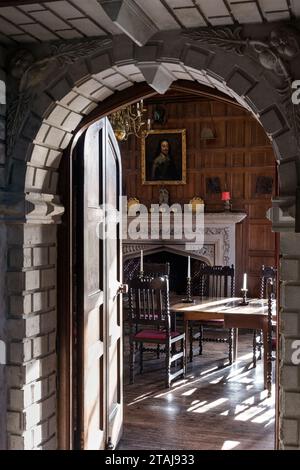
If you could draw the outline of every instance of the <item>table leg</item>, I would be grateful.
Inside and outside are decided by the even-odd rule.
[[[238,328],[234,328],[233,332],[234,336],[234,349],[233,362],[236,362],[238,355]]]
[[[269,346],[268,345],[268,328],[267,323],[266,321],[263,327],[263,354],[264,374],[264,387],[265,389],[269,389],[269,378],[268,367],[269,369],[268,358],[269,354],[268,353]]]
[[[192,328],[193,323],[191,321],[189,328],[189,339],[190,345],[189,358],[189,362],[193,362],[193,326]]]
[[[184,320],[185,339],[185,367],[187,371],[187,358],[188,344],[189,328],[189,324],[188,320]]]

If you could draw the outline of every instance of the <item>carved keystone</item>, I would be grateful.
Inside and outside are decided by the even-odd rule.
[[[139,5],[132,0],[113,0],[109,1],[105,0],[98,0],[98,1],[106,13],[116,26],[124,32],[128,36],[139,46],[143,46],[152,36],[158,32],[158,28],[156,26]]]

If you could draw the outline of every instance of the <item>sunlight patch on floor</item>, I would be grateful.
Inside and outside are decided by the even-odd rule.
[[[254,423],[262,424],[268,422],[274,418],[274,412],[271,408],[271,410],[267,410],[261,415],[257,417],[252,420],[250,420]]]
[[[216,379],[209,382],[211,384],[217,384],[221,382],[224,378],[224,376],[220,376],[222,377]]]
[[[188,412],[192,412],[197,409],[197,408],[206,404],[207,402],[208,401],[204,401],[200,402],[199,400],[196,400],[192,402],[190,407],[187,410]]]
[[[247,421],[251,421],[253,422],[252,418],[255,416],[264,412],[264,409],[260,407],[254,406],[247,409],[236,416],[235,417],[234,419],[237,421],[241,421],[245,422]]]
[[[231,450],[237,447],[240,443],[241,442],[237,441],[228,440],[224,442],[222,446],[221,450]]]
[[[189,390],[186,390],[188,391],[182,393],[182,396],[190,396],[198,390],[197,388],[193,388]]]
[[[227,398],[221,398],[209,403],[205,404],[201,404],[201,403],[195,407],[194,406],[192,410],[190,407],[187,411],[192,411],[198,413],[205,413],[229,401],[229,399]]]

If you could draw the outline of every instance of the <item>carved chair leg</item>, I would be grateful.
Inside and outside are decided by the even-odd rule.
[[[229,354],[229,362],[231,366],[233,362],[233,330],[231,327],[229,330],[228,336]]]
[[[192,362],[193,360],[193,331],[192,322],[190,322],[189,337],[190,335],[190,345],[189,358],[189,362]]]
[[[166,387],[169,388],[170,388],[171,384],[171,349],[170,345],[167,344],[166,347]]]
[[[140,352],[139,350],[140,354],[139,356],[140,364],[140,374],[143,374],[143,343],[140,343]]]
[[[268,397],[271,397],[272,387],[272,327],[269,325],[267,336],[267,349],[268,347],[267,354],[267,383]]]
[[[199,331],[199,355],[202,355],[203,347],[203,325],[200,324]]]
[[[255,369],[256,365],[256,357],[257,341],[257,330],[254,330],[253,333],[253,366]]]
[[[261,360],[262,358],[262,346],[263,342],[262,337],[262,330],[259,330],[259,335],[258,352],[259,350],[258,360]]]
[[[181,367],[183,370],[183,376],[184,378],[186,373],[186,369],[185,365],[186,367],[185,354],[185,341],[183,338],[181,341],[181,351],[183,354],[181,361]]]
[[[134,342],[130,339],[130,384],[133,384],[134,382],[134,371],[135,353],[135,346],[136,346]]]

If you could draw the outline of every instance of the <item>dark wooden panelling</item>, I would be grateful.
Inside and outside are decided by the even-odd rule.
[[[249,250],[262,251],[275,251],[275,234],[271,232],[271,227],[269,224],[259,223],[253,223],[250,219],[248,232],[249,236]]]
[[[213,212],[224,210],[220,195],[207,191],[206,178],[219,177],[222,191],[226,186],[232,195],[232,210],[246,212],[248,217],[237,229],[237,257],[236,264],[237,278],[236,287],[240,289],[243,271],[249,273],[250,295],[259,295],[259,273],[261,264],[275,264],[275,236],[271,231],[271,226],[266,217],[266,212],[271,206],[271,194],[256,194],[256,182],[258,176],[271,176],[275,180],[276,163],[272,148],[268,138],[258,122],[247,112],[230,104],[216,101],[200,100],[191,101],[181,100],[176,102],[176,97],[167,97],[165,103],[159,98],[159,104],[165,106],[167,113],[167,124],[152,126],[158,129],[186,128],[187,134],[187,185],[169,186],[170,202],[188,203],[195,194],[205,199],[206,211]],[[127,142],[121,144],[121,149],[123,164],[123,188],[128,197],[136,197],[147,206],[158,202],[159,186],[149,186],[141,184],[141,159],[140,140],[130,137]],[[204,142],[200,138],[202,129],[205,125],[213,126],[216,133],[216,140]],[[155,98],[151,98],[151,104],[146,102],[149,118],[155,106]],[[275,183],[272,194],[275,195]]]

